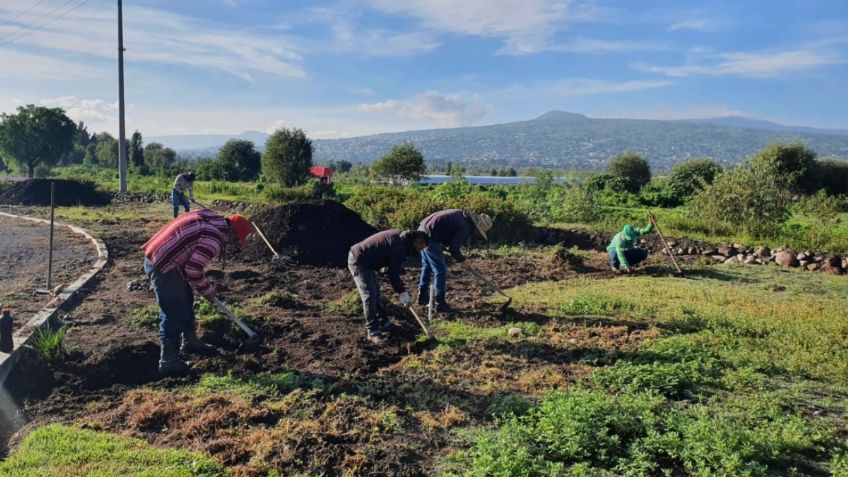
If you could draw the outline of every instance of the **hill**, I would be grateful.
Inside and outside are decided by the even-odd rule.
[[[372,162],[387,152],[393,145],[410,141],[420,148],[429,164],[459,163],[489,167],[551,167],[584,170],[601,170],[611,157],[628,149],[645,155],[656,170],[666,170],[677,162],[695,157],[707,156],[728,164],[734,163],[775,141],[801,141],[814,150],[822,157],[833,156],[848,158],[848,131],[805,128],[743,118],[721,118],[689,120],[600,119],[562,111],[550,111],[532,120],[483,126],[398,132],[351,138],[315,141],[315,163],[345,160],[358,163]],[[164,144],[179,150],[186,157],[212,156],[229,136],[200,136],[204,140],[218,139],[218,145],[203,144],[189,150],[170,144],[165,137],[159,138]],[[260,150],[264,148],[265,133],[253,132],[251,138]]]

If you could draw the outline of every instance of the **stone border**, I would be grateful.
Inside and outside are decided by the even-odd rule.
[[[99,257],[93,267],[83,274],[75,281],[63,289],[43,308],[29,319],[13,336],[13,349],[11,353],[0,352],[0,384],[4,383],[6,378],[19,358],[23,347],[29,342],[35,330],[47,326],[58,310],[63,304],[75,296],[77,292],[81,289],[99,272],[103,269],[107,262],[109,257],[108,249],[103,241],[93,236],[85,229],[68,224],[55,222],[54,225],[67,227],[73,232],[81,235],[93,243]],[[49,220],[17,215],[0,211],[0,216],[26,220],[49,225]]]

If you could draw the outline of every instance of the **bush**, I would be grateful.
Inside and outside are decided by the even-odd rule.
[[[779,186],[794,192],[810,194],[821,188],[821,179],[818,177],[815,158],[817,154],[799,142],[791,144],[774,143],[755,154],[751,160],[753,165],[762,167],[772,173],[778,182]]]
[[[374,175],[390,183],[399,184],[406,182],[418,182],[422,176],[427,172],[422,153],[411,143],[405,143],[403,144],[394,146],[389,152],[371,165],[371,170]]]
[[[641,205],[652,207],[675,207],[683,204],[683,199],[676,193],[672,189],[668,181],[659,179],[654,179],[641,189],[638,196],[638,200]]]
[[[613,178],[620,178],[624,183],[624,188],[631,193],[637,193],[639,189],[650,181],[651,177],[651,173],[650,168],[646,160],[640,155],[634,152],[629,151],[615,156],[607,166],[607,174]]]
[[[817,161],[815,165],[816,175],[819,178],[821,187],[829,194],[834,195],[848,195],[848,161],[836,159],[826,159],[828,160]]]
[[[683,203],[693,195],[712,183],[722,170],[721,166],[713,160],[709,158],[699,158],[688,161],[679,163],[673,166],[668,179],[668,187],[673,195]]]
[[[596,221],[600,213],[598,204],[595,197],[595,193],[588,187],[575,185],[563,187],[557,195],[549,198],[550,206],[550,212],[549,216],[550,220],[565,222],[590,223]]]
[[[755,238],[774,236],[778,226],[784,222],[788,215],[789,193],[783,186],[784,180],[776,174],[773,167],[763,161],[750,161],[733,170],[722,173],[714,183],[694,196],[691,221],[699,223],[712,234],[728,234],[741,230]]]

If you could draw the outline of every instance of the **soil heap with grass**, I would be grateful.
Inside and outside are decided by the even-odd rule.
[[[350,247],[378,231],[362,220],[359,215],[336,201],[322,200],[320,201],[294,203],[268,209],[255,216],[253,220],[257,224],[278,253],[298,263],[317,266],[345,267]],[[261,240],[249,245],[245,251],[245,258],[252,260],[267,258],[270,254]]]
[[[100,206],[109,204],[112,200],[109,194],[98,190],[91,183],[60,179],[30,179],[25,181],[17,182],[0,192],[0,204],[7,204],[37,206],[49,206],[51,201],[51,181],[56,183],[56,197],[55,201],[57,206],[72,206],[76,205],[91,206]]]

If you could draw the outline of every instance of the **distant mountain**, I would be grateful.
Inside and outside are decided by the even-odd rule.
[[[411,141],[421,150],[428,164],[460,163],[488,167],[553,167],[580,170],[601,170],[610,158],[626,150],[631,150],[644,155],[655,170],[667,170],[676,162],[696,157],[711,157],[723,163],[735,163],[776,141],[790,142],[801,141],[822,157],[833,156],[848,158],[848,131],[786,126],[765,121],[737,117],[688,120],[598,119],[572,112],[550,111],[532,120],[484,126],[397,132],[351,138],[314,141],[315,150],[314,163],[323,164],[333,161],[346,160],[357,163],[369,163],[384,155],[393,145]],[[178,150],[183,157],[214,156],[221,145],[232,137],[224,135],[203,135],[199,136],[167,136],[147,138]],[[253,131],[235,137],[253,140],[259,150],[263,150],[267,134]]]
[[[189,157],[199,157],[205,155],[214,156],[219,148],[230,139],[240,139],[253,141],[256,146],[263,146],[269,134],[257,131],[247,131],[237,135],[216,134],[202,135],[168,135],[144,137],[145,143],[158,142],[179,152],[183,155]],[[204,152],[208,154],[200,154]]]
[[[815,128],[799,126],[788,126],[768,121],[736,116],[726,117],[685,120],[692,123],[745,128],[775,131],[788,131],[809,133],[816,134],[822,134],[848,136],[848,130],[834,129]]]

